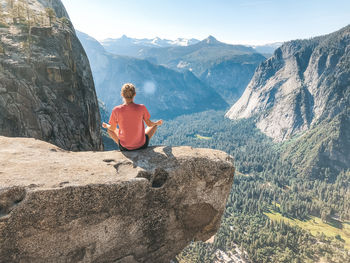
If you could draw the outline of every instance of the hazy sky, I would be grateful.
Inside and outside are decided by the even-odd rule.
[[[332,32],[350,24],[350,0],[62,0],[76,29],[86,33],[100,40],[107,38],[118,38],[124,34],[130,37],[139,38],[152,38],[158,36],[162,38],[175,39],[179,37],[203,39],[210,35],[212,35],[221,41],[229,43],[259,44],[303,38],[307,38]]]

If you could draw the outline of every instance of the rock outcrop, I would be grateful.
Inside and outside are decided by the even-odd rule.
[[[225,207],[226,199],[230,191],[234,173],[232,157],[220,151],[187,147],[151,147],[145,150],[133,152],[69,152],[45,142],[33,139],[0,137],[0,262],[168,262],[192,240],[207,240],[217,231]]]
[[[276,50],[273,56],[259,66],[241,98],[228,112],[226,116],[232,119],[247,118],[257,116],[257,127],[263,132],[277,141],[288,139],[297,134],[308,130],[324,120],[331,120],[340,113],[346,115],[350,105],[349,87],[350,79],[350,25],[340,30],[331,34],[307,40],[299,40],[288,42]]]
[[[59,0],[45,1],[47,0],[11,1],[0,0],[0,131],[0,135],[18,137],[32,137],[41,139],[70,150],[102,150],[102,144],[100,130],[100,119],[98,105],[91,72],[88,59],[77,37],[64,7]]]

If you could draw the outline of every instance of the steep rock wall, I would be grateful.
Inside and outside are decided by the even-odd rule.
[[[50,1],[40,0],[17,1],[11,6],[9,1],[0,0],[1,9],[0,32],[0,135],[18,137],[32,137],[44,140],[69,150],[102,150],[102,145],[100,131],[100,117],[96,95],[88,59],[76,35],[65,8],[59,0]]]
[[[273,56],[259,66],[241,98],[237,101],[227,113],[226,116],[232,119],[247,118],[257,116],[257,127],[263,132],[277,141],[283,141],[299,133],[307,131],[324,120],[332,119],[340,113],[345,114],[350,105],[349,87],[350,77],[350,25],[340,30],[331,34],[307,40],[294,40],[286,43],[276,50]]]

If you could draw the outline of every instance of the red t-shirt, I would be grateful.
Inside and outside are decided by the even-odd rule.
[[[109,122],[110,125],[119,125],[119,132],[118,136],[120,141],[120,144],[127,149],[132,150],[142,147],[146,143],[144,120],[150,119],[150,115],[146,107],[142,104],[131,103],[127,105],[125,104],[117,106],[113,109]]]

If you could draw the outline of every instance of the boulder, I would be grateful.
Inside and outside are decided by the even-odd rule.
[[[132,152],[75,152],[67,151],[45,142],[34,139],[0,137],[0,262],[168,262],[192,240],[207,240],[217,231],[233,181],[234,169],[232,157],[223,152],[215,150],[160,146]]]

